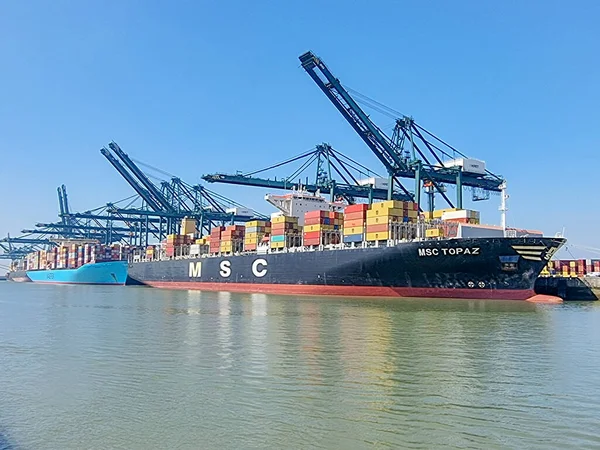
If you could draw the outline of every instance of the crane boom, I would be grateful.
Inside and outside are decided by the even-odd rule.
[[[403,172],[411,172],[406,162],[390,145],[389,140],[369,118],[366,114],[319,58],[309,51],[299,57],[301,64],[304,69],[359,135],[385,166],[389,173],[403,177]],[[319,72],[324,78],[319,76]]]
[[[160,191],[136,165],[123,150],[114,142],[109,143],[109,148],[114,151],[117,156],[123,161],[126,166],[142,184],[150,194],[154,197],[156,201],[166,211],[173,212],[176,210],[167,200]]]
[[[60,215],[64,224],[66,224],[66,219],[64,206],[61,187],[58,187],[57,189],[59,205]]]
[[[335,194],[349,197],[364,198],[369,198],[385,200],[388,194],[387,189],[378,189],[367,186],[340,184],[336,183],[329,187],[316,184],[304,184],[297,182],[292,182],[285,180],[278,180],[259,178],[239,174],[235,175],[218,173],[216,174],[205,175],[201,178],[210,183],[218,182],[219,183],[267,188],[286,190],[296,190],[303,189],[310,193],[322,192],[327,190],[333,188]],[[394,193],[393,198],[397,200],[402,200],[407,201],[412,198],[404,194]]]
[[[102,148],[100,151],[102,154],[113,166],[135,191],[138,194],[142,197],[153,210],[158,211],[162,210],[161,206],[156,202],[152,195],[133,178],[133,177],[106,148]]]

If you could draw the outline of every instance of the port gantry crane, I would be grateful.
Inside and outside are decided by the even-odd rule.
[[[386,199],[388,195],[388,189],[377,188],[370,184],[361,184],[358,178],[365,177],[381,177],[363,165],[334,149],[328,143],[323,143],[306,152],[265,168],[246,173],[227,174],[219,173],[203,175],[202,179],[210,183],[220,183],[286,190],[302,190],[312,193],[329,193],[332,201],[342,196],[348,203],[354,203],[356,198],[368,198],[370,203],[375,199]],[[296,164],[301,164],[292,174],[281,179],[273,178],[263,178],[255,175],[288,165]],[[305,182],[298,177],[316,165],[316,174],[314,182],[310,182],[307,176]],[[407,194],[399,192],[392,192],[391,197],[398,200],[409,200],[410,198]],[[338,182],[333,178],[332,173],[336,174],[343,182]]]
[[[46,249],[56,245],[58,240],[67,239],[73,240],[84,239],[107,243],[118,241],[125,241],[131,238],[131,230],[123,227],[112,228],[110,223],[103,225],[95,221],[96,226],[92,226],[90,221],[84,222],[77,219],[71,211],[69,206],[66,185],[57,188],[59,203],[59,215],[60,221],[51,223],[39,223],[35,224],[36,229],[25,229],[21,230],[22,235],[15,237],[8,235],[0,240],[0,259],[17,260],[34,251]]]
[[[299,59],[303,68],[377,157],[387,170],[389,178],[387,199],[391,198],[396,184],[402,192],[420,204],[421,196],[421,183],[424,183],[429,197],[429,210],[433,210],[433,197],[437,190],[450,206],[455,206],[445,193],[444,184],[456,184],[456,208],[463,208],[463,186],[473,187],[473,200],[489,199],[489,195],[480,196],[477,192],[502,192],[503,198],[506,184],[503,178],[488,171],[480,174],[466,172],[460,167],[448,167],[441,157],[466,157],[456,149],[415,123],[413,119],[407,116],[395,117],[396,123],[392,138],[388,137],[369,117],[361,108],[356,101],[329,70],[322,60],[309,51],[301,55]],[[400,178],[415,179],[414,196],[400,182]],[[381,111],[383,105],[363,96],[365,101]]]
[[[171,176],[171,181],[162,181],[159,188],[115,142],[111,142],[100,151],[121,175],[140,197],[144,203],[141,208],[113,208],[110,213],[130,217],[142,217],[146,219],[148,229],[151,223],[158,221],[158,228],[162,239],[164,223],[165,227],[164,235],[178,232],[180,220],[185,217],[194,218],[198,221],[198,230],[208,230],[217,223],[225,223],[244,222],[254,218],[265,218],[264,215],[243,206],[200,185],[191,185],[184,182],[179,177]],[[156,171],[166,174],[158,169],[148,166]]]

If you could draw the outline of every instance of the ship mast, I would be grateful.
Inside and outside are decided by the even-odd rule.
[[[500,185],[501,193],[501,205],[499,209],[501,213],[501,224],[503,232],[503,236],[505,237],[507,236],[506,227],[507,229],[506,222],[506,213],[508,210],[506,202],[509,196],[506,192],[506,180]]]

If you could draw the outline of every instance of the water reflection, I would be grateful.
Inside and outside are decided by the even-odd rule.
[[[600,355],[596,345],[600,337],[600,308],[576,305],[543,306],[521,302],[397,300],[293,297],[189,291],[74,289],[54,290],[12,285],[8,302],[0,303],[0,423],[2,434],[25,448],[198,448],[229,448],[502,447],[600,447],[600,434],[595,419],[600,413],[594,394],[600,384]]]

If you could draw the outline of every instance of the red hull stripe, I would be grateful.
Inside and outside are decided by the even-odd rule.
[[[147,285],[158,288],[193,290],[220,291],[288,295],[302,295],[364,297],[398,297],[413,298],[417,297],[430,298],[481,299],[526,300],[535,295],[534,290],[506,290],[431,288],[390,287],[370,286],[334,286],[312,285],[278,284],[230,283],[194,282],[178,282],[144,281]]]

